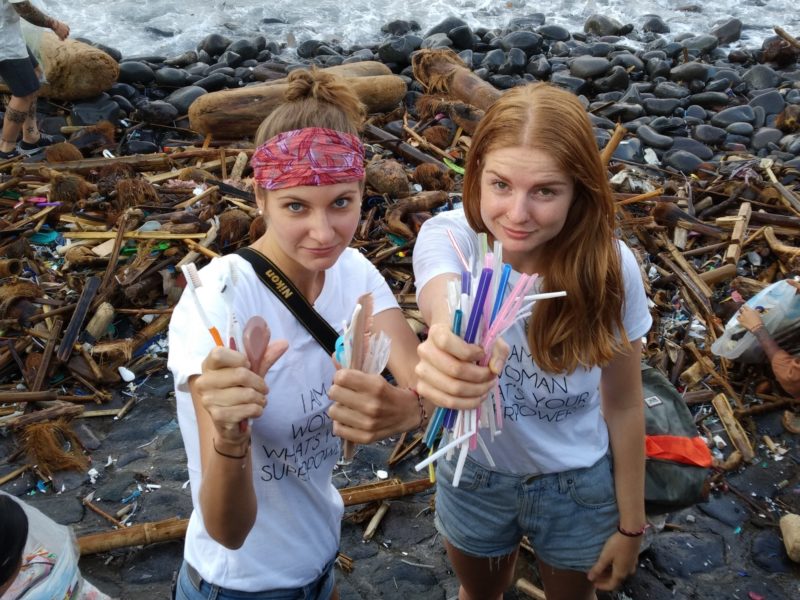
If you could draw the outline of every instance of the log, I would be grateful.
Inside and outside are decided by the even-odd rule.
[[[401,220],[406,214],[427,211],[431,211],[447,203],[449,199],[448,193],[443,191],[426,191],[400,201],[391,208],[386,214],[385,225],[386,229],[396,234],[408,239],[413,239],[415,235],[411,228]]]
[[[218,139],[234,139],[253,136],[261,123],[276,107],[283,103],[288,85],[284,83],[270,85],[248,86],[243,88],[219,91],[203,95],[193,102],[188,110],[191,128],[203,134],[210,134]],[[385,112],[396,107],[406,93],[406,86],[403,80],[398,76],[386,74],[370,76],[345,76],[346,83],[366,106],[368,113]],[[336,72],[332,68],[325,71]]]
[[[53,32],[43,31],[37,40],[33,34],[27,41],[32,50],[40,59],[47,81],[41,88],[40,96],[69,101],[94,97],[107,90],[117,81],[119,73],[119,65],[110,55],[83,42],[69,38],[61,42]],[[9,93],[9,88],[0,81],[0,92]]]
[[[148,544],[184,538],[189,519],[180,519],[174,518],[161,521],[136,525],[124,529],[88,535],[77,539],[81,556],[103,552],[124,547]]]
[[[412,59],[413,75],[425,89],[428,94],[443,94],[471,105],[485,111],[501,96],[502,92],[473,73],[452,50],[445,49],[423,50],[414,53]]]
[[[364,128],[364,132],[377,143],[391,150],[405,159],[414,164],[419,164],[428,163],[435,164],[445,171],[448,167],[442,162],[417,149],[391,134],[371,124],[367,124]]]

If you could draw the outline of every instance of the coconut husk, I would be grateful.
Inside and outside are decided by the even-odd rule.
[[[782,112],[777,115],[775,123],[775,127],[786,133],[795,133],[800,127],[800,105],[789,104]]]
[[[222,248],[236,243],[244,239],[249,233],[252,219],[242,210],[237,208],[228,210],[219,215],[219,228],[217,240]]]
[[[82,177],[74,173],[54,171],[41,166],[39,173],[50,179],[50,191],[49,198],[51,202],[62,202],[62,211],[71,208],[80,201],[86,199],[90,195],[98,190],[97,186],[88,182]]]
[[[20,435],[20,443],[30,457],[32,462],[38,466],[42,473],[49,476],[56,472],[64,470],[71,470],[84,471],[88,465],[88,459],[78,451],[82,446],[80,441],[72,431],[67,420],[62,418],[55,420],[32,424],[23,428]]]
[[[35,284],[28,281],[15,281],[0,286],[0,319],[15,318],[19,317],[15,308],[17,304],[25,300],[30,301],[43,295],[41,288]]]
[[[408,178],[403,167],[399,162],[392,159],[373,160],[366,166],[366,181],[368,186],[377,193],[382,194],[386,194],[393,198],[402,198],[409,195],[409,183]]]
[[[443,170],[435,164],[425,163],[416,167],[413,173],[413,178],[424,190],[433,191],[439,190],[446,191],[452,190],[455,184],[449,172]]]
[[[122,163],[115,163],[107,166],[100,169],[96,182],[99,192],[105,196],[109,196],[116,188],[119,181],[136,177],[136,170],[130,165]]]
[[[422,133],[422,137],[438,148],[443,149],[448,147],[452,138],[452,133],[448,128],[440,125],[436,125],[425,129]]]
[[[75,146],[68,142],[62,142],[48,146],[45,150],[44,156],[46,161],[50,163],[58,163],[83,160],[83,156],[80,150]]]

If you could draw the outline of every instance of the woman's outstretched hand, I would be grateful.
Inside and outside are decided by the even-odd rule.
[[[421,396],[440,406],[460,410],[476,408],[494,386],[509,353],[508,345],[501,339],[496,343],[487,366],[477,365],[484,357],[484,351],[480,346],[467,343],[442,324],[434,324],[430,328],[427,340],[418,347],[419,362],[415,370],[418,379],[417,390]]]
[[[240,444],[246,442],[250,435],[249,428],[244,431],[240,429],[239,423],[248,419],[257,418],[262,414],[267,402],[267,395],[269,391],[264,378],[270,367],[281,357],[288,347],[286,340],[279,340],[268,345],[259,364],[252,366],[246,356],[240,352],[231,349],[217,347],[212,350],[202,363],[202,374],[193,381],[192,390],[210,417],[216,430],[215,438],[231,444]]]

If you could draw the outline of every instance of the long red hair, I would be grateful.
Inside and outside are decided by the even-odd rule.
[[[574,198],[562,231],[543,246],[542,263],[547,265],[542,291],[567,291],[567,297],[537,303],[529,323],[528,338],[531,353],[538,366],[550,373],[572,372],[579,366],[589,367],[608,363],[617,351],[630,346],[622,322],[624,291],[620,256],[614,234],[614,205],[591,125],[584,108],[573,94],[548,84],[538,83],[515,88],[507,92],[489,108],[475,132],[467,161],[463,190],[463,200],[467,219],[474,231],[490,233],[480,215],[480,184],[485,155],[499,148],[520,146],[547,152],[574,181]]]

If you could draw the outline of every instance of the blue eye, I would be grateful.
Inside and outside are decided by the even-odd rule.
[[[286,207],[290,212],[294,212],[295,213],[300,212],[303,210],[303,206],[301,203],[297,202],[293,202],[288,204],[287,203]]]
[[[333,204],[336,208],[343,208],[348,207],[351,201],[350,198],[346,197],[342,197],[337,199],[336,199]]]

